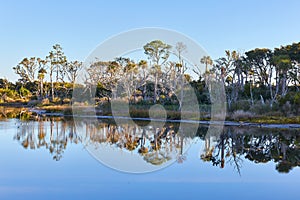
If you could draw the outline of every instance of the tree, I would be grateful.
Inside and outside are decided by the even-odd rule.
[[[53,73],[57,72],[56,73],[56,82],[60,81],[58,80],[63,80],[63,77],[60,77],[64,74],[62,73],[63,67],[67,61],[66,56],[65,56],[61,46],[59,44],[55,44],[53,47],[52,51],[49,52],[49,54],[47,58],[48,59],[50,64],[49,68],[49,72],[51,88],[51,95],[52,101],[54,98],[54,93],[55,91],[53,79]]]
[[[231,108],[231,104],[237,101],[238,95],[238,89],[239,89],[236,85],[235,81],[236,71],[236,66],[240,57],[240,54],[236,51],[231,51],[227,50],[225,51],[226,57],[222,57],[217,60],[216,61],[217,64],[213,67],[215,67],[217,71],[220,71],[222,83],[225,85],[225,81],[228,85],[227,90],[227,98],[229,110]]]
[[[138,64],[139,74],[138,72],[139,78],[138,76],[139,85],[142,85],[143,87],[142,92],[143,100],[146,100],[147,96],[146,98],[147,91],[146,93],[147,84],[147,80],[149,75],[148,70],[149,70],[148,68],[148,64],[146,60],[140,60]]]
[[[101,86],[104,90],[112,92],[112,90],[117,88],[118,81],[120,80],[121,76],[121,67],[117,61],[97,61],[93,63],[92,63],[88,69],[87,70],[86,84],[87,84],[91,94],[92,92],[92,88],[96,88],[97,84],[101,84]],[[110,97],[108,92],[105,92],[105,98],[106,96],[109,102]]]
[[[239,58],[239,53],[236,51],[231,51],[227,50],[225,51],[226,57],[222,57],[216,60],[216,64],[217,63],[214,67],[216,68],[216,70],[220,71],[221,76],[223,83],[225,83],[226,77],[230,75],[234,78],[235,63]]]
[[[20,76],[23,83],[30,82],[34,82],[38,68],[39,67],[37,63],[37,59],[34,57],[29,58],[31,59],[25,58],[15,67],[13,67],[14,72]]]
[[[205,74],[209,73],[208,66],[211,66],[213,63],[212,58],[211,60],[210,56],[204,56],[200,59],[200,63],[205,64]]]
[[[288,73],[289,77],[289,78],[296,88],[298,92],[299,91],[299,87],[298,86],[300,83],[300,42],[298,43],[293,43],[292,45],[288,45],[284,47],[281,47],[281,49],[284,48],[290,59],[292,64],[291,68]]]
[[[276,72],[276,81],[277,79],[276,88],[276,93],[280,92],[281,96],[285,96],[287,92],[287,86],[288,74],[288,70],[292,68],[292,65],[290,57],[287,55],[277,55],[272,58],[272,59],[274,66],[275,64]]]
[[[264,48],[257,48],[253,50],[251,50],[245,53],[249,62],[251,64],[255,74],[259,80],[259,83],[263,85],[269,86],[271,85],[270,78],[271,80],[270,76],[272,71],[272,66],[270,63],[272,55],[272,51],[270,49]]]
[[[9,79],[4,78],[0,78],[0,88],[2,88],[8,90],[10,84],[12,84],[7,80]]]
[[[190,77],[188,78],[189,80],[184,79],[187,77],[184,73],[185,73],[186,69],[183,58],[182,57],[182,52],[183,54],[186,50],[187,52],[187,48],[185,44],[181,42],[178,42],[176,45],[176,51],[178,58],[178,63],[174,66],[179,70],[177,70],[179,73],[179,77],[180,95],[180,109],[182,108],[182,104],[184,96],[184,85],[186,81],[190,81]],[[176,76],[174,78],[178,76],[176,74]]]
[[[253,69],[253,79],[254,83],[258,83],[261,88],[266,87],[270,88],[269,89],[269,93],[267,89],[262,91],[266,91],[265,96],[267,98],[268,98],[268,94],[270,95],[270,99],[271,99],[270,103],[270,107],[273,107],[273,101],[274,103],[276,96],[276,92],[274,95],[272,84],[273,74],[273,70],[274,66],[272,64],[272,59],[273,53],[270,49],[264,48],[256,48],[245,53],[247,57],[246,56],[247,61],[251,66],[252,71]],[[264,102],[262,94],[260,94],[260,96],[263,102]],[[259,82],[255,82],[255,78],[257,78]]]
[[[38,77],[40,84],[40,90],[39,95],[40,93],[40,98],[43,99],[44,95],[44,83],[43,85],[45,76],[46,72],[47,73],[45,69],[43,68],[41,68],[38,72]]]
[[[64,66],[64,73],[65,73],[68,80],[72,85],[72,87],[74,87],[76,79],[80,71],[83,67],[83,63],[78,61],[70,61],[72,62],[67,62]]]
[[[169,57],[170,53],[171,45],[169,45],[159,40],[155,40],[148,43],[145,45],[144,46],[144,53],[149,56],[149,59],[151,59],[155,65],[161,66],[162,65],[166,62]]]
[[[168,60],[170,53],[171,45],[169,45],[159,40],[155,40],[148,43],[142,48],[144,48],[144,52],[153,63],[152,70],[154,77],[154,103],[156,103],[157,99],[157,88],[158,84],[159,74],[161,74],[161,66]]]
[[[121,58],[117,59],[119,60],[119,64],[123,64],[122,69],[123,69],[122,74],[121,84],[124,89],[125,89],[127,94],[128,99],[129,103],[131,99],[130,99],[133,94],[133,101],[135,101],[135,92],[137,88],[138,80],[137,82],[138,75],[137,77],[138,71],[139,64],[138,66],[134,61],[127,58],[123,58],[125,62],[120,62],[123,59]]]
[[[47,60],[44,60],[40,58],[37,58],[37,62],[39,66],[38,74],[37,78],[38,78],[40,84],[39,89],[39,95],[42,100],[44,96],[44,82],[45,74],[47,73],[46,68]]]

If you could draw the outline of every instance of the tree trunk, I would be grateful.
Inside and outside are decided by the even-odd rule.
[[[53,66],[51,66],[50,69],[50,75],[51,89],[51,99],[53,102],[54,98],[54,92],[53,77]]]
[[[41,77],[40,82],[40,97],[42,101],[43,99],[43,80]]]
[[[51,99],[53,102],[54,98],[54,85],[52,80],[51,82]]]
[[[287,92],[286,85],[287,80],[286,76],[286,72],[283,76],[282,83],[282,96],[285,96]]]
[[[272,68],[270,68],[270,70],[269,75],[270,73],[269,78],[269,84],[268,82],[269,87],[271,100],[270,103],[270,107],[272,108],[273,107],[273,103],[275,100],[275,96],[277,95],[273,95],[272,80]]]
[[[252,107],[254,104],[253,93],[252,89],[253,91],[252,86],[253,83],[250,79],[250,89],[251,103]]]
[[[157,84],[158,80],[156,79],[158,79],[157,75],[157,71],[155,74],[155,78],[154,91],[154,104],[156,104],[157,96]]]
[[[276,81],[276,86],[275,93],[278,94],[279,90],[279,76],[277,71],[276,73],[276,79],[275,77]]]

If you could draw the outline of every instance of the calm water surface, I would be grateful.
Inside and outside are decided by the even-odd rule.
[[[254,128],[225,127],[221,136],[214,136],[206,137],[207,126],[200,126],[197,133],[188,133],[188,129],[183,135],[178,134],[178,128],[176,124],[167,124],[164,128],[150,127],[145,124],[141,126],[133,126],[128,124],[116,125],[109,121],[93,124],[86,120],[82,120],[82,128],[75,127],[72,120],[50,118],[37,121],[20,121],[16,119],[12,119],[0,122],[0,199],[129,199],[181,199],[185,198],[194,199],[264,199],[291,199],[299,196],[300,170],[300,135],[297,130],[278,130]],[[121,172],[110,168],[100,162],[91,155],[86,148],[103,151],[102,145],[120,153],[125,157],[136,157],[150,169],[158,169],[162,166],[169,165],[168,167],[149,173],[134,174]],[[113,154],[111,160],[126,171],[126,167],[135,166],[137,163],[118,163],[117,160],[123,160],[117,154]]]

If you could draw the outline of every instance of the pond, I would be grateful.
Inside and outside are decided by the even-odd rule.
[[[120,124],[108,119],[91,119],[85,118],[74,120],[61,117],[46,117],[28,121],[24,121],[17,119],[9,119],[0,121],[0,199],[141,199],[181,199],[185,198],[234,199],[280,199],[285,198],[290,199],[299,195],[297,188],[300,181],[300,135],[297,129],[278,129],[247,127],[236,127],[228,126],[223,128],[187,123],[183,126],[173,123],[164,124],[141,121],[135,124],[124,120]],[[214,130],[221,130],[221,134],[214,134]]]

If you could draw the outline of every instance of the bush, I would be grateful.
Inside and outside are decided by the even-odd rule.
[[[51,101],[56,104],[61,102],[61,99],[58,97],[56,97]]]
[[[71,99],[69,98],[64,98],[63,101],[64,104],[70,104],[71,103]]]
[[[291,110],[292,106],[290,102],[291,101],[287,101],[281,108],[281,110],[285,116],[287,116],[291,114],[292,108]]]
[[[262,115],[268,113],[272,111],[272,109],[269,104],[256,103],[252,106],[251,107],[249,111],[256,114]]]
[[[248,111],[240,110],[235,111],[232,115],[232,119],[234,119],[236,121],[243,120],[252,119],[254,116],[254,114]]]
[[[41,101],[35,100],[31,100],[26,104],[31,107],[37,106],[40,102]]]
[[[30,100],[38,100],[40,98],[36,95],[32,95],[30,98]]]
[[[10,98],[16,98],[18,95],[16,91],[9,89],[4,89],[0,88],[0,96],[5,96],[5,95]]]
[[[48,98],[44,98],[46,99],[43,99],[41,103],[43,106],[50,105],[50,102]]]
[[[23,87],[21,87],[19,91],[21,96],[26,97],[27,97],[31,96],[31,92],[27,89]]]
[[[294,100],[294,104],[299,106],[300,104],[300,92],[297,92],[294,97],[293,102]]]
[[[241,100],[239,101],[238,101],[234,103],[231,104],[231,111],[239,110],[243,110],[245,111],[249,110],[251,105],[250,106],[250,101],[248,100]]]

